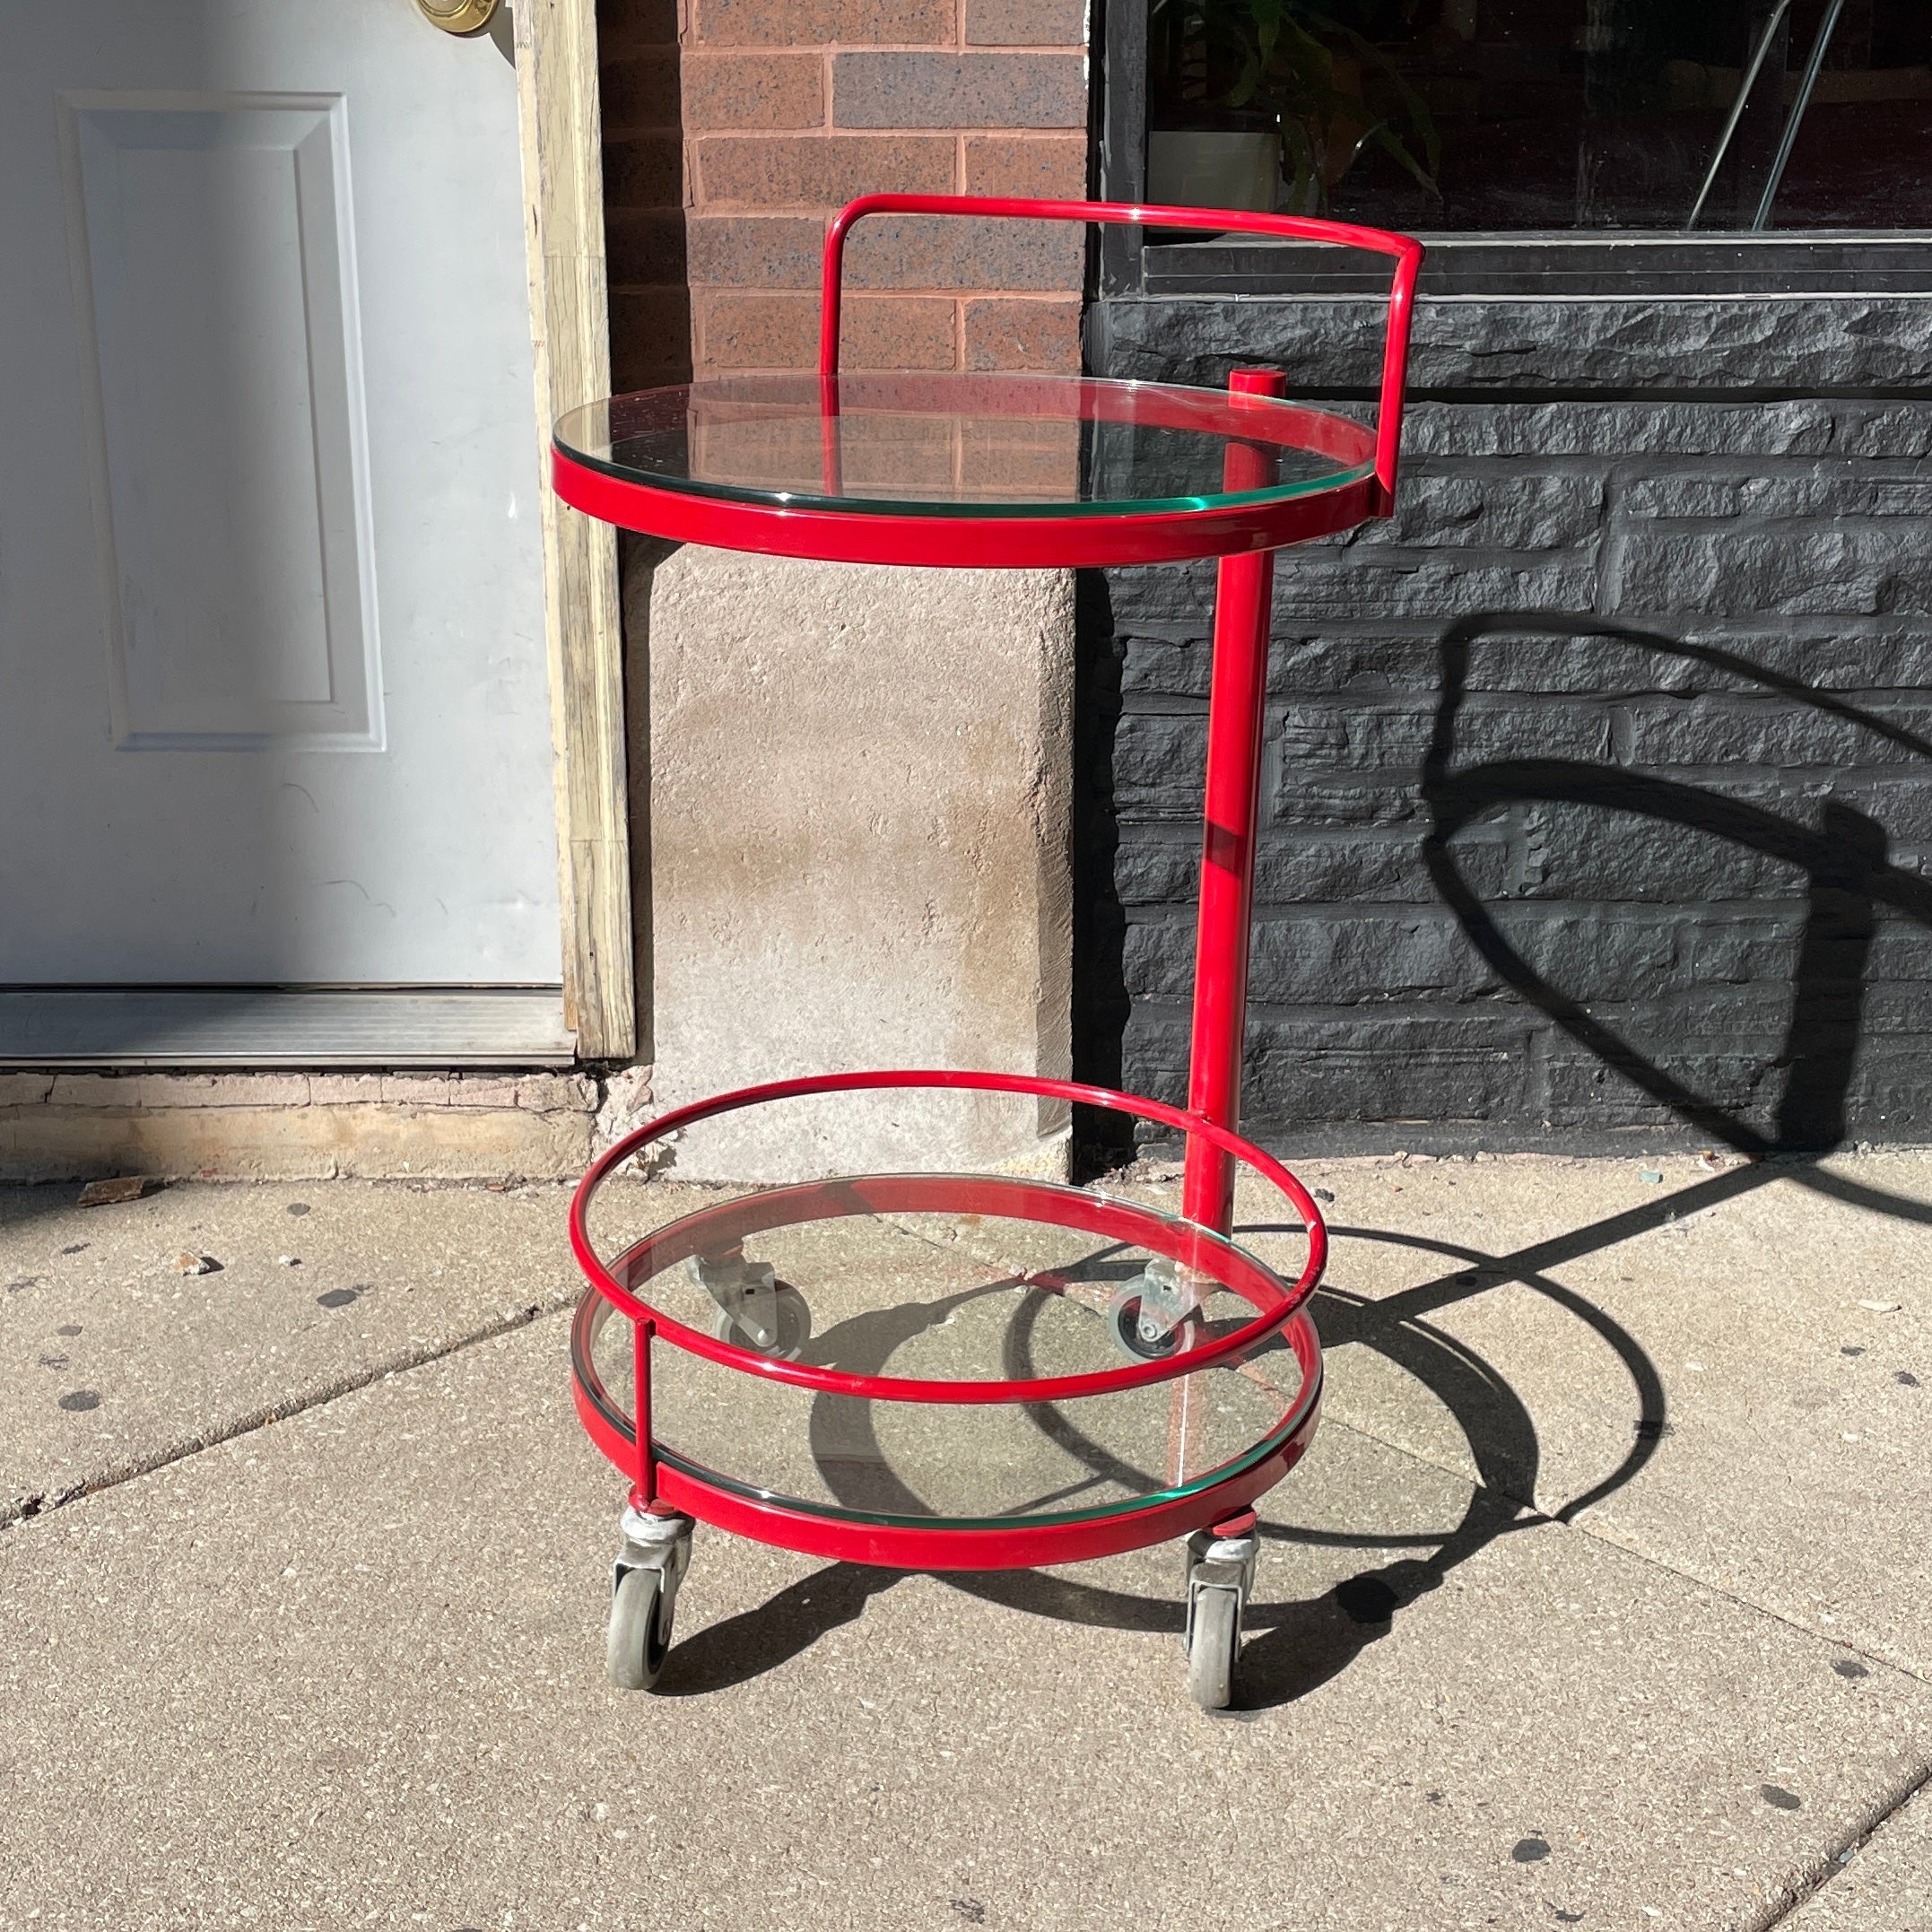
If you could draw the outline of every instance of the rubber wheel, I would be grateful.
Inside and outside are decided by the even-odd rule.
[[[774,1345],[762,1349],[741,1327],[730,1312],[720,1307],[714,1317],[713,1333],[716,1339],[784,1359],[793,1359],[810,1339],[812,1329],[811,1311],[802,1293],[788,1283],[777,1284],[777,1336]]]
[[[662,1572],[654,1567],[631,1569],[622,1575],[613,1597],[607,1640],[607,1666],[611,1683],[618,1689],[640,1692],[655,1687],[670,1647],[674,1606],[665,1603]]]
[[[1235,1664],[1239,1647],[1240,1600],[1235,1590],[1209,1587],[1197,1593],[1188,1652],[1189,1693],[1196,1704],[1205,1710],[1223,1710],[1231,1703]]]
[[[1187,1345],[1189,1325],[1185,1319],[1173,1325],[1158,1341],[1149,1342],[1140,1332],[1141,1297],[1136,1293],[1118,1294],[1110,1304],[1108,1316],[1110,1336],[1120,1353],[1132,1361],[1156,1361],[1169,1359]]]

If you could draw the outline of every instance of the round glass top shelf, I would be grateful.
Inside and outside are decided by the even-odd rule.
[[[628,488],[630,505],[666,496],[771,515],[892,518],[914,523],[1040,520],[1094,526],[1109,519],[1213,521],[1232,517],[1249,536],[1233,542],[1205,541],[1203,555],[1319,533],[1280,525],[1284,512],[1307,500],[1373,489],[1373,430],[1349,418],[1285,400],[1223,391],[1068,376],[946,374],[767,374],[715,379],[606,399],[564,415],[554,431],[560,474],[572,465]],[[649,516],[622,516],[625,497],[579,505],[639,528],[658,527]]]

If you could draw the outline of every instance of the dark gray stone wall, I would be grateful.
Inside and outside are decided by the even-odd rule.
[[[1249,1030],[1249,1118],[1277,1137],[1520,1144],[1546,1136],[1678,1133],[1759,1151],[1932,1136],[1932,300],[1437,302],[1419,310],[1405,475],[1394,519],[1279,558]],[[1084,599],[1078,1032],[1085,1073],[1170,1099],[1183,1089],[1213,570],[1176,567],[1106,572]],[[1292,393],[1357,401],[1373,382],[1380,315],[1362,303],[1206,299],[1102,301],[1089,316],[1089,361],[1098,373],[1219,384],[1238,361],[1284,366]]]

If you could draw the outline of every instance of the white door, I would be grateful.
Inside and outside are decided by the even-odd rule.
[[[561,974],[532,381],[514,71],[493,39],[441,34],[406,0],[0,0],[0,985],[554,985]]]

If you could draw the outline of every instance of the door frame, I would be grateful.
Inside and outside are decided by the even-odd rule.
[[[549,485],[547,458],[553,425],[561,412],[610,394],[610,355],[595,0],[515,0],[513,13],[539,457],[545,620],[559,856],[564,1014],[580,1059],[629,1059],[636,1053],[639,1034],[630,850],[622,616],[615,530],[562,506]]]

